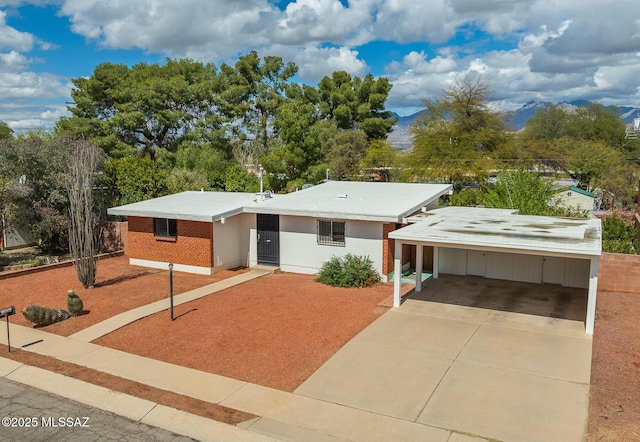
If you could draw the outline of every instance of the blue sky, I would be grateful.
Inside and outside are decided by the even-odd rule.
[[[0,118],[18,132],[51,128],[66,111],[72,78],[91,75],[95,66],[103,62],[134,64],[139,62],[163,63],[165,59],[187,57],[216,64],[233,63],[238,56],[254,49],[262,55],[276,55],[299,65],[299,80],[314,84],[335,70],[345,70],[354,75],[386,75],[394,85],[386,106],[404,116],[420,109],[422,98],[437,98],[446,84],[467,73],[487,78],[492,86],[491,104],[501,110],[515,109],[532,100],[558,101],[579,99],[640,107],[640,7],[628,0],[614,2],[562,0],[432,0],[420,2],[413,0],[306,0],[286,1],[252,0],[0,0]]]

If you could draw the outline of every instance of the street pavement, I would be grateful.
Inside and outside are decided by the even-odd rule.
[[[59,441],[90,441],[94,442],[109,441],[171,441],[186,442],[195,440],[132,420],[112,413],[95,408],[19,383],[0,377],[0,441],[54,442]]]

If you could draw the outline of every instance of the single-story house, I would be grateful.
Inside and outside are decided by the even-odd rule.
[[[391,274],[400,275],[409,267],[415,268],[416,291],[422,290],[423,269],[428,269],[435,279],[441,274],[473,275],[496,279],[555,284],[586,289],[588,296],[586,331],[593,334],[599,258],[601,251],[601,222],[597,219],[576,219],[518,215],[516,210],[458,207],[438,207],[439,198],[451,190],[451,185],[356,182],[336,182],[328,182],[286,195],[216,192],[186,192],[108,209],[108,214],[128,217],[128,252],[131,264],[165,269],[171,261],[175,270],[206,274],[210,274],[221,269],[260,264],[276,266],[287,272],[315,274],[329,258],[349,254],[368,255],[385,281]],[[399,307],[401,278],[394,278],[394,305]]]
[[[128,251],[131,264],[165,269],[170,261],[175,270],[207,274],[223,269],[240,266],[262,264],[278,266],[285,271],[314,274],[318,272],[324,262],[334,256],[343,256],[349,253],[369,256],[378,272],[385,278],[392,272],[393,241],[388,238],[388,233],[407,224],[408,217],[438,207],[439,197],[451,191],[451,185],[432,184],[347,182],[331,181],[293,193],[281,195],[219,192],[186,192],[108,209],[108,214],[128,217]],[[406,252],[403,261],[406,266],[411,258]]]
[[[594,210],[594,206],[596,199],[595,195],[587,191],[574,186],[570,186],[558,190],[554,195],[553,199],[561,206],[574,210],[583,211],[590,211]]]
[[[433,278],[438,278],[440,274],[473,275],[496,279],[534,283],[546,283],[587,289],[586,333],[592,334],[594,326],[599,262],[602,234],[601,221],[597,219],[582,219],[519,215],[513,210],[479,208],[445,207],[429,211],[408,219],[412,224],[390,233],[388,237],[395,240],[394,269],[399,272],[405,264],[401,258],[403,248],[409,245],[416,247],[416,274],[421,275],[425,253],[430,254]],[[400,306],[400,280],[395,280],[394,285],[394,306]],[[416,276],[416,291],[422,290],[421,278]]]

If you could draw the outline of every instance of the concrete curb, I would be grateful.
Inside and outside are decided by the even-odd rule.
[[[54,269],[73,266],[73,260],[67,260],[61,262],[34,267],[25,268],[18,270],[0,271],[0,280],[2,280],[20,276],[32,274]],[[124,251],[118,251],[114,252],[101,254],[96,257],[100,260],[124,255]]]
[[[135,421],[161,428],[169,431],[203,441],[235,440],[240,441],[263,441],[267,442],[280,440],[268,436],[256,433],[240,427],[209,419],[119,392],[46,370],[19,363],[11,360],[0,357],[0,375],[12,381],[26,385],[87,405],[113,413]]]

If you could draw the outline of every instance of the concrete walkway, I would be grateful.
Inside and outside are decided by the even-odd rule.
[[[67,361],[151,386],[253,414],[259,417],[235,426],[224,424],[6,359],[0,358],[0,376],[96,407],[124,415],[135,420],[200,440],[435,441],[459,442],[490,439],[514,441],[545,440],[579,441],[584,439],[588,404],[591,340],[583,331],[583,322],[436,303],[410,298],[399,308],[387,312],[345,346],[292,394],[99,346],[73,337],[61,337],[32,328],[10,325],[12,346]],[[103,331],[118,328],[119,321],[105,325]],[[6,343],[6,333],[0,331],[0,342]]]
[[[78,332],[69,337],[73,339],[84,342],[91,342],[116,330],[140,319],[170,308],[170,301],[168,298],[133,309],[114,316]],[[261,266],[256,266],[247,272],[189,291],[174,296],[174,307],[203,297],[259,277],[264,276],[273,272],[273,268]]]

